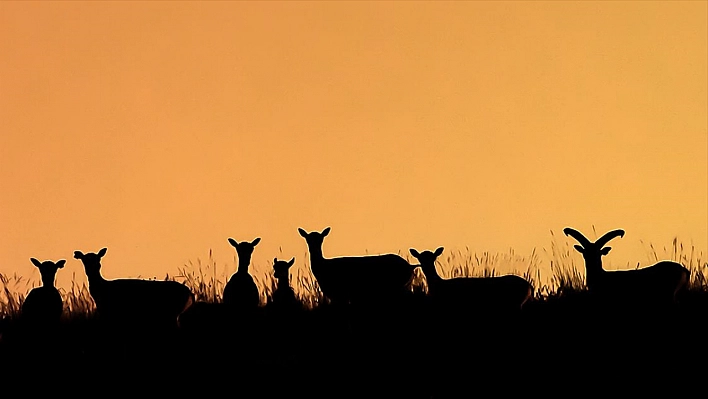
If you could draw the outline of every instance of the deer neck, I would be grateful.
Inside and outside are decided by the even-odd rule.
[[[102,276],[100,272],[100,269],[98,269],[94,271],[86,271],[87,278],[89,285],[90,286],[94,286],[99,285],[105,282],[106,281]]]
[[[322,251],[322,247],[321,245],[317,247],[311,246],[309,247],[310,257],[310,261],[311,267],[318,267],[323,263],[324,259],[323,253]]]
[[[276,290],[280,292],[286,292],[290,290],[289,278],[283,277],[279,277],[281,278],[277,278],[277,281]]]
[[[422,266],[422,269],[427,281],[428,287],[436,287],[439,283],[443,281],[443,280],[437,272],[434,264],[430,265]],[[436,288],[432,288],[433,290]]]
[[[42,275],[41,278],[42,283],[41,287],[54,287],[55,277],[54,273],[53,275]]]
[[[603,277],[607,272],[602,268],[602,259],[585,259],[586,275],[586,284],[589,289],[596,287]]]
[[[248,271],[250,264],[251,257],[249,256],[243,257],[239,256],[238,266],[237,269],[237,273],[242,274],[248,274]]]

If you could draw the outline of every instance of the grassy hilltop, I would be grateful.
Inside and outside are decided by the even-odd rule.
[[[293,314],[275,316],[269,311],[275,282],[271,274],[252,272],[262,294],[262,306],[256,314],[209,327],[197,336],[179,332],[147,342],[128,341],[124,336],[106,335],[94,313],[94,305],[84,281],[73,283],[70,290],[60,290],[64,301],[64,315],[58,332],[53,335],[51,356],[80,364],[85,361],[112,368],[129,358],[136,367],[162,359],[172,359],[161,366],[175,366],[187,358],[195,371],[209,375],[239,375],[249,382],[254,375],[299,376],[304,379],[317,370],[330,378],[359,381],[352,388],[363,389],[376,381],[394,389],[406,387],[417,397],[440,397],[441,392],[461,381],[478,378],[479,383],[490,382],[489,378],[529,379],[542,373],[554,373],[555,378],[576,376],[580,373],[637,372],[638,366],[679,370],[658,359],[669,359],[673,362],[708,358],[706,339],[708,331],[708,264],[701,253],[674,240],[670,246],[658,252],[651,244],[647,250],[650,259],[670,259],[681,263],[691,271],[690,290],[670,314],[601,313],[590,307],[585,286],[582,258],[571,254],[572,247],[553,242],[544,262],[536,251],[530,255],[475,253],[458,251],[444,253],[437,268],[444,278],[460,276],[488,276],[512,272],[528,279],[535,287],[534,297],[518,317],[511,319],[481,319],[472,314],[441,315],[439,311],[432,312],[427,304],[425,278],[417,269],[409,301],[395,306],[384,304],[376,308],[335,310],[323,298],[307,264],[291,271],[291,284],[304,307]],[[11,340],[22,303],[33,284],[19,276],[0,276],[0,326],[5,342],[0,356],[21,361],[23,353],[38,355],[37,343],[18,338]],[[216,275],[216,265],[211,257],[205,262],[199,261],[181,267],[175,275],[166,278],[183,282],[192,289],[199,302],[219,303],[228,276]],[[410,376],[424,371],[434,379],[410,380]],[[391,377],[392,370],[398,370],[404,377]],[[212,366],[229,358],[227,366]],[[602,366],[589,366],[593,361],[601,362]]]

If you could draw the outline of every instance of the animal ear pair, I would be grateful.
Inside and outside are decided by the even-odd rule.
[[[85,255],[80,251],[76,250],[75,252],[74,250],[74,258],[79,259],[83,259]],[[106,254],[107,250],[105,247],[101,249],[97,254],[99,258],[104,256]]]
[[[293,265],[295,260],[294,256],[290,261],[287,262],[287,263],[289,267]],[[274,264],[278,261],[277,257],[273,259]]]
[[[62,259],[58,261],[54,264],[59,268],[63,268],[65,264],[66,260]],[[42,263],[36,259],[34,258],[30,258],[31,262],[37,267],[40,267]]]
[[[603,256],[608,254],[612,248],[610,247],[605,247],[600,250],[601,255],[603,255]],[[578,252],[583,253],[585,252],[585,248],[580,245],[574,245],[574,247]]]
[[[298,228],[298,231],[301,236],[305,238],[306,238],[308,234],[304,229],[300,228]],[[321,235],[324,237],[328,235],[331,229],[329,226],[322,231]]]
[[[441,255],[444,250],[444,247],[440,247],[435,250],[434,255],[437,257]],[[412,255],[417,258],[418,257],[420,256],[420,253],[416,250],[414,248],[410,248],[409,250]]]
[[[239,243],[232,238],[228,238],[228,241],[232,246],[237,247]],[[250,244],[253,246],[255,246],[260,242],[261,238],[260,237],[256,237]]]

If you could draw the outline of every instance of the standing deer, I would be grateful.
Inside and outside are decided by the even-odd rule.
[[[41,262],[34,258],[30,258],[31,263],[38,268],[40,272],[42,284],[40,287],[33,288],[27,296],[22,305],[21,312],[22,318],[33,325],[45,325],[54,324],[59,321],[63,311],[63,303],[61,295],[55,286],[55,277],[58,270],[64,267],[66,260],[62,259],[56,262],[48,260]]]
[[[391,254],[329,258],[325,258],[322,251],[323,241],[330,231],[330,227],[326,227],[322,232],[308,232],[298,227],[298,232],[306,241],[309,250],[311,270],[319,285],[324,295],[334,303],[339,302],[346,303],[352,301],[397,297],[406,293],[408,287],[413,278],[413,273],[417,265],[412,265],[399,255]]]
[[[433,252],[427,250],[420,253],[411,247],[410,252],[419,262],[428,284],[428,293],[437,305],[458,308],[473,308],[477,310],[494,311],[513,311],[520,310],[523,306],[533,295],[532,285],[522,277],[511,275],[492,277],[460,277],[448,279],[443,279],[438,273],[435,266],[435,261],[442,253],[445,248],[439,247]]]
[[[608,254],[611,248],[604,246],[614,238],[624,236],[625,232],[620,229],[609,231],[593,243],[575,229],[568,227],[563,230],[565,235],[573,237],[581,245],[574,245],[575,249],[582,254],[585,262],[586,282],[589,292],[608,304],[625,305],[641,305],[654,306],[673,305],[676,301],[677,294],[687,288],[691,272],[678,262],[662,261],[650,266],[634,270],[605,271],[602,266],[602,257]]]
[[[223,303],[235,309],[252,309],[257,308],[260,304],[260,296],[258,288],[248,270],[254,248],[260,241],[260,238],[256,238],[251,242],[244,241],[240,243],[229,237],[228,241],[236,250],[238,257],[238,269],[229,279],[224,289],[223,298]]]
[[[167,327],[177,327],[178,316],[186,310],[194,301],[194,295],[188,287],[176,281],[159,281],[136,279],[122,279],[106,280],[101,274],[101,258],[106,254],[107,248],[103,248],[97,253],[83,253],[78,250],[74,252],[74,257],[82,261],[89,284],[89,292],[95,303],[97,310],[101,316],[113,321],[121,323],[127,322],[152,323]]]

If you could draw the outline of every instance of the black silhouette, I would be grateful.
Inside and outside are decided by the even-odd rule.
[[[418,265],[411,265],[403,258],[395,254],[325,258],[322,251],[323,239],[330,233],[330,227],[326,227],[322,232],[308,232],[298,227],[299,234],[305,238],[309,250],[311,270],[318,283],[323,294],[333,303],[369,302],[373,301],[379,302],[405,295],[413,278],[413,272]]]
[[[224,289],[223,298],[223,303],[236,310],[251,309],[257,308],[260,304],[260,296],[258,288],[253,278],[249,273],[249,267],[254,247],[260,242],[261,238],[256,238],[251,242],[244,241],[240,243],[229,237],[228,241],[236,250],[238,257],[238,266],[237,270],[229,279]]]
[[[56,262],[48,260],[41,262],[34,258],[30,258],[31,262],[40,270],[42,285],[31,290],[22,305],[22,316],[25,322],[37,328],[45,328],[49,325],[56,325],[59,321],[62,315],[63,309],[63,304],[61,295],[55,286],[55,278],[57,270],[64,267],[66,260],[62,259]]]
[[[435,261],[442,254],[444,247],[438,247],[435,252],[427,251],[419,252],[411,247],[410,252],[419,262],[427,281],[429,294],[435,301],[436,306],[442,306],[471,309],[490,313],[519,311],[528,300],[532,298],[533,292],[531,284],[522,277],[510,275],[491,277],[461,277],[449,279],[444,279],[436,272]]]
[[[272,302],[271,307],[277,311],[283,313],[288,313],[301,309],[301,304],[290,284],[290,269],[294,263],[295,259],[294,257],[289,261],[285,261],[274,258],[273,262],[274,276],[277,281],[275,290],[272,295]]]
[[[581,245],[574,245],[575,249],[582,254],[585,262],[586,276],[586,283],[589,291],[600,303],[617,309],[628,306],[634,309],[651,308],[671,306],[676,303],[678,294],[687,288],[691,272],[679,263],[668,261],[662,261],[651,266],[633,270],[605,271],[602,266],[602,257],[608,254],[612,247],[604,247],[613,238],[624,236],[624,231],[619,229],[608,232],[594,242],[590,241],[577,230],[568,227],[563,230],[566,235],[575,238]]]
[[[60,293],[55,286],[55,277],[58,269],[63,268],[65,264],[65,260],[41,262],[34,258],[30,258],[31,262],[40,270],[42,285],[31,290],[22,304],[17,330],[10,329],[0,332],[3,341],[8,341],[13,345],[15,350],[20,350],[35,359],[59,356],[59,347],[61,343],[61,320],[63,313],[63,301]]]
[[[314,376],[333,388],[314,392],[314,396],[338,397],[361,396],[374,392],[413,398],[465,397],[483,389],[499,394],[526,393],[529,387],[551,374],[557,382],[570,381],[580,375],[593,381],[594,387],[610,389],[620,381],[609,379],[614,371],[626,378],[633,370],[652,371],[652,377],[677,386],[693,372],[702,377],[706,369],[694,361],[708,356],[705,346],[689,339],[708,335],[705,288],[692,285],[686,295],[677,296],[690,275],[673,265],[655,270],[677,270],[659,277],[647,277],[654,289],[634,281],[623,284],[618,273],[641,276],[641,272],[603,272],[599,259],[610,250],[603,245],[622,231],[610,232],[593,244],[576,232],[565,230],[582,244],[575,247],[585,255],[588,290],[572,288],[531,297],[529,283],[506,277],[495,277],[486,281],[511,281],[519,287],[506,296],[502,284],[479,287],[470,282],[480,278],[442,279],[435,265],[445,250],[410,252],[421,264],[399,268],[405,270],[421,267],[427,281],[428,293],[413,289],[408,299],[392,305],[386,294],[393,284],[378,287],[369,281],[377,276],[376,270],[390,266],[343,266],[340,274],[326,264],[318,273],[325,290],[346,301],[354,297],[350,306],[339,308],[325,301],[290,312],[289,304],[295,296],[288,276],[296,260],[273,260],[277,286],[268,305],[234,315],[225,303],[196,302],[180,313],[176,306],[169,310],[172,325],[176,317],[179,327],[174,335],[147,323],[160,316],[147,290],[116,280],[106,281],[100,275],[100,261],[106,249],[96,254],[75,254],[83,263],[98,312],[64,312],[58,330],[34,329],[29,334],[18,327],[25,314],[16,319],[4,308],[0,310],[0,375],[11,378],[4,365],[18,373],[56,371],[35,365],[59,361],[63,367],[85,367],[82,376],[92,379],[109,376],[125,384],[152,373],[198,378],[232,378],[241,390],[266,388],[269,396],[291,394],[299,382]],[[136,327],[130,331],[140,350],[130,351],[119,323],[111,324],[109,335],[101,334],[105,316]],[[667,317],[657,317],[654,311],[632,318],[642,301],[679,304],[668,308]],[[608,317],[619,301],[629,302],[619,318]],[[319,245],[307,247],[321,254],[322,240],[328,229],[319,233]],[[250,264],[251,250],[246,258],[239,252],[239,263]],[[30,294],[21,313],[30,314],[31,301]],[[368,295],[372,305],[354,305]],[[597,298],[605,300],[599,312],[593,304]],[[209,367],[228,358],[228,367]],[[509,311],[521,317],[493,317]],[[140,280],[135,286],[157,283]],[[351,279],[353,287],[341,293]],[[103,349],[115,344],[113,353]],[[183,299],[182,308],[191,301]]]
[[[107,249],[103,248],[97,253],[88,253],[84,254],[80,251],[74,251],[74,257],[82,261],[89,284],[89,292],[95,303],[97,312],[101,318],[112,324],[112,327],[123,327],[130,328],[137,327],[148,330],[154,328],[177,328],[177,322],[179,315],[187,309],[194,301],[194,296],[190,289],[183,284],[175,281],[159,281],[136,279],[120,279],[108,280],[104,279],[100,272],[101,266],[101,259],[106,253]]]

